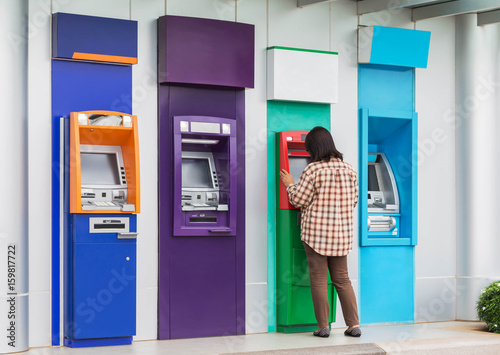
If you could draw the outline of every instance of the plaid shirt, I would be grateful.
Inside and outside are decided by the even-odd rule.
[[[301,239],[319,254],[327,256],[345,256],[352,250],[353,232],[353,210],[358,200],[358,187],[357,174],[351,165],[333,157],[329,162],[314,162],[308,165],[301,175],[299,181],[295,184],[289,185],[287,189],[290,203],[296,207],[301,207]]]

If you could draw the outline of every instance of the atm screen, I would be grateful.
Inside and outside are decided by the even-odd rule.
[[[212,188],[213,186],[211,176],[211,172],[210,167],[209,160],[204,158],[199,159],[193,158],[182,158],[182,188]]]
[[[377,175],[376,173],[376,169],[375,165],[370,164],[369,166],[368,164],[368,191],[380,191],[380,189]]]
[[[114,153],[86,153],[82,152],[80,155],[81,159],[81,185],[120,185],[120,174],[117,159],[117,155]]]
[[[293,177],[294,178],[294,182],[297,183],[303,171],[310,162],[310,157],[304,156],[289,156],[289,165],[290,173]]]

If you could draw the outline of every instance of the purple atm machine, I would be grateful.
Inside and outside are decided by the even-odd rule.
[[[254,25],[234,22],[176,16],[164,16],[158,19],[158,30],[159,156],[158,160],[159,202],[159,256],[158,333],[159,339],[170,339],[245,334],[245,89],[254,87]]]
[[[237,168],[236,141],[236,124],[235,120],[214,117],[194,116],[173,116],[174,149],[174,236],[236,236],[237,182]]]

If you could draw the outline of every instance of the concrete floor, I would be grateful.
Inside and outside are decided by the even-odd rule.
[[[333,329],[329,338],[318,338],[309,333],[288,334],[276,333],[255,334],[238,336],[152,341],[135,341],[132,345],[101,348],[71,349],[62,347],[44,348],[34,348],[24,354],[33,355],[65,355],[116,354],[125,355],[146,354],[150,355],[163,354],[188,355],[245,353],[250,352],[257,354],[274,354],[273,350],[284,350],[277,354],[376,354],[367,350],[370,346],[379,349],[378,353],[401,354],[437,354],[441,355],[452,354],[500,354],[500,335],[487,332],[483,323],[477,322],[455,322],[424,323],[408,325],[376,326],[362,327],[363,333],[361,339],[343,336],[344,329]],[[358,344],[365,344],[362,348]]]

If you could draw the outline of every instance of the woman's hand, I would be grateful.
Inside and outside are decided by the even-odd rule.
[[[284,169],[283,168],[280,172],[280,178],[285,187],[288,187],[289,185],[294,184],[294,180],[291,174],[289,173]]]

